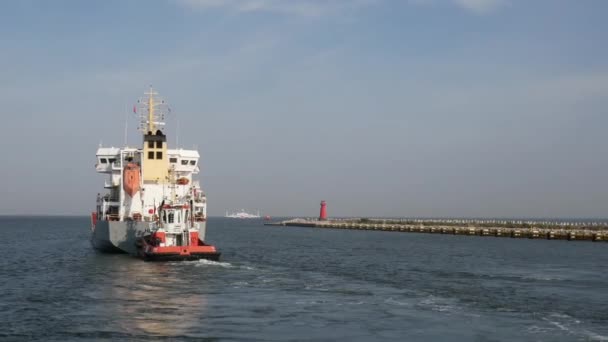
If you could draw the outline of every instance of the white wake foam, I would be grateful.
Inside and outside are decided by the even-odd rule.
[[[218,266],[226,268],[230,268],[234,267],[231,263],[225,262],[214,261],[205,259],[201,259],[196,261],[195,265],[199,267],[204,266],[210,266],[208,265],[214,266]]]

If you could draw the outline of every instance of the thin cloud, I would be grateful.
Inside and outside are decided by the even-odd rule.
[[[241,12],[272,12],[289,14],[303,16],[310,16],[314,17],[350,9],[357,8],[373,4],[380,0],[301,0],[297,1],[291,0],[175,0],[180,4],[189,7],[202,10],[213,9],[226,9]]]
[[[457,6],[470,12],[481,15],[491,13],[496,11],[502,7],[507,4],[508,0],[409,0],[409,3],[413,5],[439,5],[452,4]]]
[[[484,14],[488,13],[493,12],[505,4],[505,0],[454,0],[455,3],[463,8],[478,14]]]

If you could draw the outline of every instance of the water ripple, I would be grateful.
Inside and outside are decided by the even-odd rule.
[[[1,340],[77,340],[148,341],[152,340],[235,341],[341,340],[346,341],[418,340],[566,341],[577,340],[608,341],[608,275],[602,265],[608,264],[607,244],[573,243],[556,244],[552,241],[464,238],[436,235],[266,227],[257,222],[211,219],[207,238],[222,250],[222,261],[198,261],[163,263],[147,263],[125,255],[97,254],[88,243],[88,218],[5,218],[0,219],[6,237],[0,243],[6,254],[0,262],[0,288],[4,299],[0,302]]]

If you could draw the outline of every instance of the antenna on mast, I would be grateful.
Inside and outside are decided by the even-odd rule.
[[[159,130],[164,131],[165,121],[165,116],[170,110],[165,100],[159,97],[157,92],[151,87],[148,92],[144,93],[146,96],[138,100],[136,108],[140,108],[135,113],[139,113],[140,122],[139,129],[144,135],[150,132],[154,134]]]
[[[124,140],[124,145],[127,146],[127,144],[128,138],[127,140],[128,134],[128,104],[125,104],[125,123]]]
[[[179,146],[179,118],[176,117],[176,147],[174,148],[178,148]]]

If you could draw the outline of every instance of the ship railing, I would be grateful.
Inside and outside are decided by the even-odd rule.
[[[107,181],[104,181],[104,188],[108,189],[112,189],[111,188],[119,186],[118,184],[114,184],[114,182],[109,181],[105,180]]]
[[[118,198],[115,196],[113,196],[109,193],[107,193],[100,197],[102,199],[105,201],[118,201]]]
[[[148,227],[145,228],[145,232],[148,233],[152,233],[158,230],[159,228],[159,224],[158,226],[157,222],[149,222]]]
[[[96,171],[99,172],[106,173],[104,172],[109,172],[109,164],[96,164],[95,167]]]
[[[184,228],[184,225],[180,223],[175,223],[171,224],[168,224],[164,227],[167,232],[173,234],[177,234],[182,232]]]
[[[106,221],[119,221],[120,219],[120,215],[118,214],[107,214],[106,217]]]
[[[116,199],[103,199],[102,203],[106,205],[112,206],[116,206],[120,205],[120,202]]]

